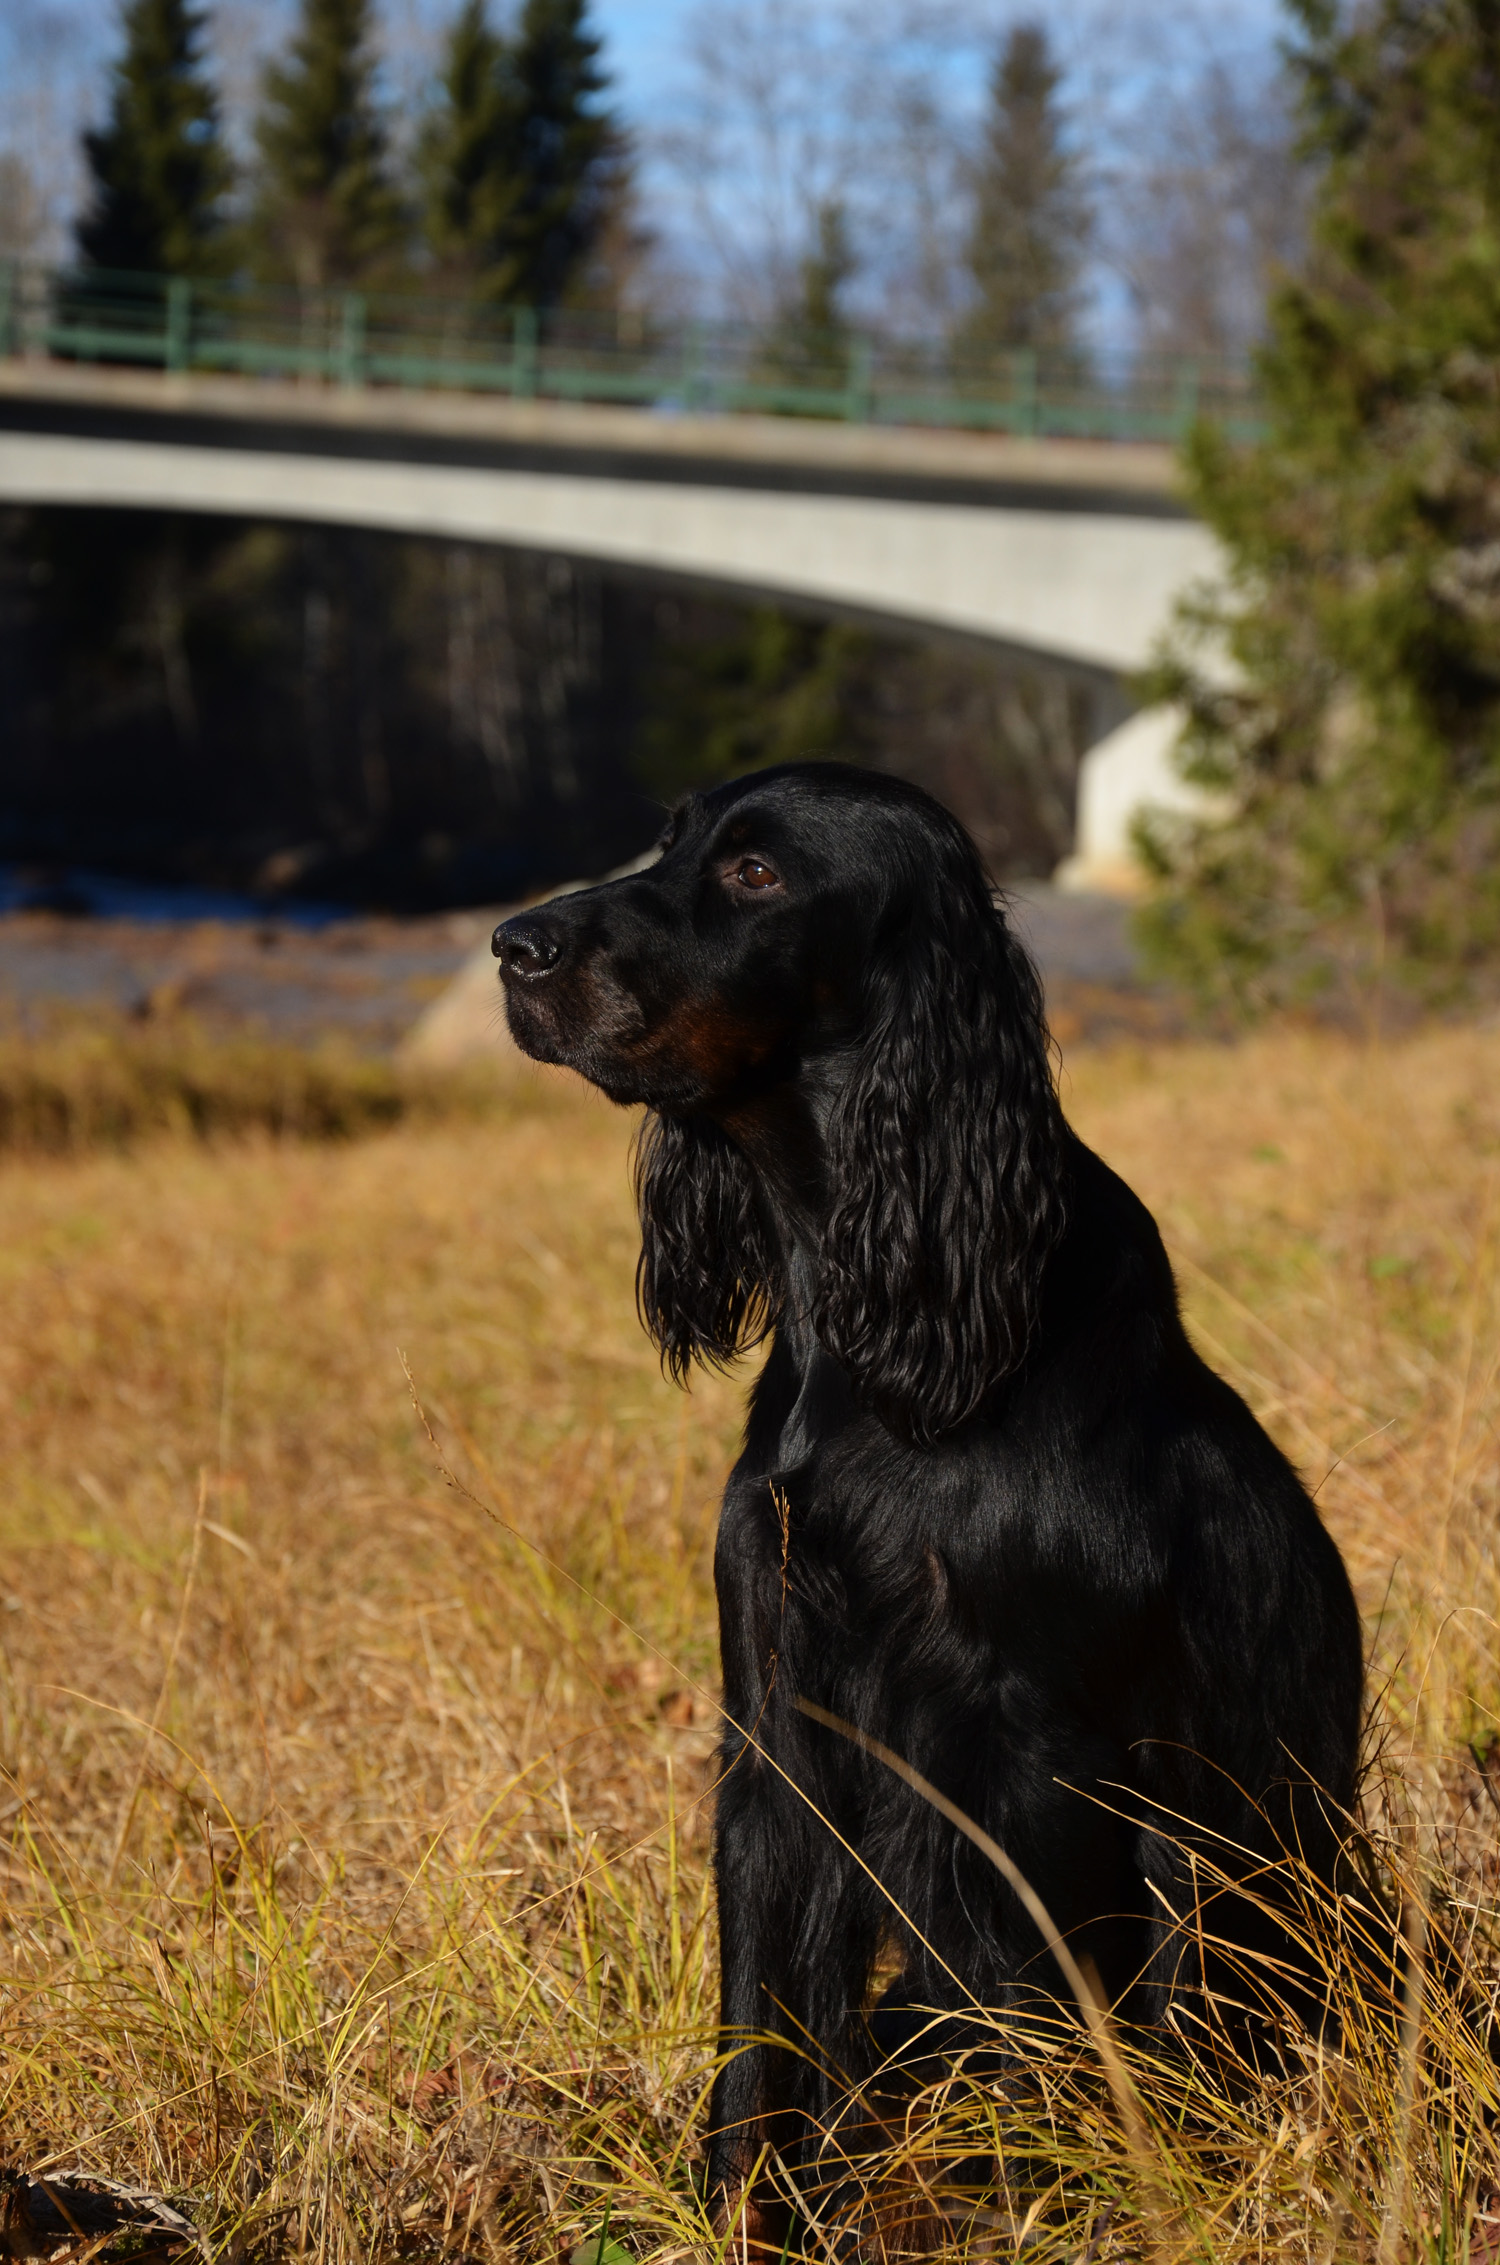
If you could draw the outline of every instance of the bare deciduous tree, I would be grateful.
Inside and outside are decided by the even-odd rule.
[[[0,150],[0,260],[33,257],[43,245],[46,229],[46,216],[42,197],[25,159],[12,149]]]
[[[1295,161],[1285,109],[1267,91],[1215,60],[1206,70],[1192,105],[1178,118],[1126,193],[1118,255],[1135,303],[1142,345],[1180,353],[1242,354],[1260,335],[1268,284],[1277,269],[1294,261],[1300,242],[1305,183]]]
[[[699,0],[686,40],[687,78],[678,94],[674,121],[656,137],[657,151],[685,197],[703,290],[727,313],[762,322],[785,303],[824,212],[836,206],[846,214],[870,313],[944,316],[950,308],[961,245],[963,136],[953,124],[955,67],[982,45],[967,0],[838,0],[820,9],[800,0]]]
[[[63,255],[84,185],[79,126],[86,113],[97,56],[97,29],[82,6],[58,4],[58,0],[0,0],[0,227],[5,255],[55,258]]]
[[[689,23],[674,122],[653,143],[682,204],[664,232],[695,281],[699,303],[760,323],[783,305],[824,210],[836,202],[846,214],[859,265],[854,307],[895,331],[949,334],[971,298],[962,255],[971,230],[986,76],[999,37],[1026,19],[1024,0],[1002,11],[976,0],[701,0]],[[1267,0],[1185,0],[1168,12],[1141,0],[1074,0],[1047,15],[1085,185],[1100,216],[1084,284],[1085,328],[1111,343],[1190,353],[1241,353],[1258,333],[1268,273],[1297,254],[1303,193]]]
[[[1092,152],[1098,229],[1096,295],[1110,326],[1148,351],[1241,357],[1260,335],[1267,285],[1277,268],[1299,256],[1307,182],[1297,159],[1294,122],[1267,11],[1187,0],[1170,14],[1144,6],[1124,10],[1091,0],[1071,20],[1071,91]]]

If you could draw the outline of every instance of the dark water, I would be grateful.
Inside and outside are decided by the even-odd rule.
[[[153,900],[140,911],[89,916],[36,909],[0,912],[0,1023],[34,1029],[77,1015],[151,1019],[183,1014],[220,1031],[255,1029],[304,1044],[336,1031],[379,1051],[393,1047],[493,926],[494,914],[461,914],[407,921],[361,916],[316,919],[246,912],[242,906],[206,913],[200,901],[189,910],[179,901],[169,910]]]
[[[416,918],[367,915],[315,903],[267,908],[264,901],[225,892],[141,884],[88,872],[38,874],[0,867],[0,1024],[36,1029],[67,1015],[159,1017],[185,1013],[217,1030],[257,1029],[304,1044],[336,1031],[379,1051],[393,1048],[471,953],[483,946],[502,907]],[[1041,964],[1059,1037],[1105,1034],[1156,1023],[1157,1010],[1138,980],[1126,909],[1108,899],[1064,896],[1041,882],[1009,892],[1010,913]]]
[[[185,886],[149,884],[80,868],[42,869],[33,866],[0,864],[0,914],[26,911],[56,914],[66,918],[127,920],[149,924],[213,921],[263,923],[269,918],[280,924],[314,931],[355,916],[348,907],[310,903],[275,903],[247,894]]]
[[[1041,881],[1017,883],[1005,892],[1009,914],[1035,957],[1050,987],[1063,979],[1130,989],[1138,984],[1137,956],[1129,934],[1130,908],[1109,897],[1066,894]]]

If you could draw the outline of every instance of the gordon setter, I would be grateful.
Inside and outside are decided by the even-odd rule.
[[[1258,1960],[1283,1996],[1295,1989],[1298,1929],[1275,1919],[1278,1877],[1333,1881],[1355,1774],[1363,1686],[1360,1628],[1344,1565],[1297,1476],[1245,1405],[1191,1348],[1157,1226],[1138,1198],[1067,1127],[1056,1096],[1038,978],[959,823],[914,786],[840,765],[791,765],[689,798],[671,818],[655,865],[507,919],[493,939],[516,1042],[647,1113],[638,1148],[640,1311],[674,1376],[771,1340],[722,1507],[716,1557],[726,1719],[716,1829],[724,2058],[711,2109],[709,2189],[750,2249],[781,2255],[790,2220],[754,2166],[806,2164],[841,2100],[912,2051],[965,2051],[975,2004],[1002,2013],[1069,1994],[1023,1901],[991,1863],[914,1789],[799,1701],[891,1748],[1002,1847],[1119,2017],[1184,2033],[1206,2001],[1248,2003]]]

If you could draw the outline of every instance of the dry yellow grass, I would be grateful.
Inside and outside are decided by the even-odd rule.
[[[709,1560],[716,1493],[735,1438],[743,1379],[667,1387],[634,1321],[626,1119],[564,1082],[537,1081],[483,1120],[406,1126],[348,1146],[159,1144],[65,1161],[9,1159],[0,1170],[0,1408],[6,1476],[0,1580],[0,2161],[52,2180],[93,2172],[189,2201],[215,2255],[553,2259],[604,2227],[637,2259],[713,2256],[690,2184],[714,2001],[704,1802],[715,1671]],[[1193,1330],[1306,1471],[1353,1568],[1377,1661],[1393,1860],[1457,1887],[1487,1925],[1494,1875],[1484,1770],[1498,1705],[1500,1032],[1467,1028],[1375,1046],[1290,1031],[1237,1046],[1080,1054],[1064,1080],[1074,1120],[1157,1209],[1178,1266]],[[1136,2064],[1157,2159],[1148,2173],[1074,2058],[1043,2103],[1061,2186],[1032,2205],[1031,2238],[1062,2256],[1457,2256],[1484,2159],[1468,2104],[1491,2084],[1477,2060],[1444,2100],[1439,2065],[1374,2055],[1370,2066],[1230,2103],[1178,2097],[1172,2078]],[[454,1481],[445,1478],[402,1373],[403,1352]],[[953,2255],[1011,2254],[994,2222]]]
[[[301,1047],[256,1030],[215,1031],[178,1012],[146,1017],[65,1014],[40,1033],[0,1026],[0,1152],[79,1153],[103,1146],[122,1148],[163,1133],[212,1138],[259,1132],[279,1137],[349,1138],[405,1120],[428,1120],[485,1110],[497,1080],[485,1067],[439,1070],[398,1063],[332,1034],[316,1047]]]

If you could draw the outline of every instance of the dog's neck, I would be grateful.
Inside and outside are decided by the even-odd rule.
[[[827,1129],[842,1081],[837,1061],[814,1063],[797,1076],[725,1110],[719,1120],[750,1166],[756,1182],[761,1215],[776,1240],[786,1286],[786,1298],[777,1333],[789,1339],[800,1368],[810,1363],[818,1345],[811,1318],[821,1265],[826,1225],[832,1198]]]
[[[811,1263],[821,1248],[830,1201],[827,1128],[837,1088],[831,1079],[805,1074],[725,1107],[718,1120],[745,1158],[757,1182],[763,1214],[775,1233],[786,1266]]]
[[[831,1080],[799,1078],[726,1112],[719,1120],[747,1161],[756,1181],[759,1209],[778,1246],[785,1291],[775,1330],[777,1343],[790,1352],[797,1381],[795,1401],[784,1420],[773,1456],[778,1470],[789,1473],[804,1463],[822,1438],[846,1424],[853,1409],[848,1375],[818,1339],[813,1319],[831,1191],[826,1129],[838,1086]]]

